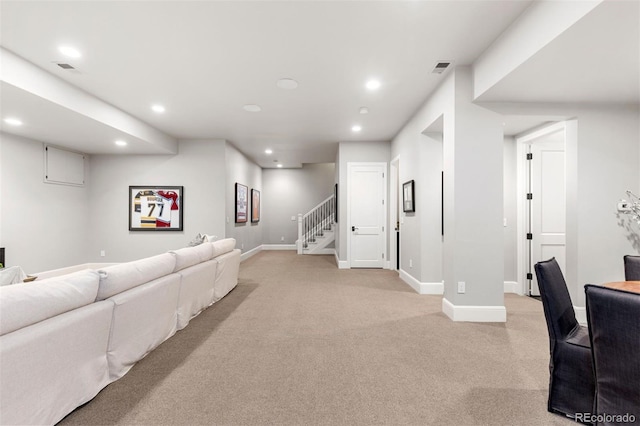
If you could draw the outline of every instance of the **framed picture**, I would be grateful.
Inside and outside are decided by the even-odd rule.
[[[251,192],[252,197],[251,200],[251,222],[259,222],[260,218],[260,191],[256,190],[257,189],[252,189]]]
[[[183,186],[129,186],[129,231],[183,231]]]
[[[403,186],[403,212],[415,212],[415,205],[414,198],[415,194],[414,189],[414,179],[404,183]]]
[[[235,223],[246,223],[248,219],[248,190],[247,186],[237,183],[235,185]]]

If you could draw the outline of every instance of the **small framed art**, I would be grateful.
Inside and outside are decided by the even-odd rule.
[[[415,212],[415,204],[414,200],[415,196],[414,185],[414,179],[404,183],[403,186],[403,212]]]
[[[183,186],[129,186],[129,231],[183,231]]]
[[[247,186],[237,183],[235,185],[235,223],[246,223],[248,219],[248,190]]]
[[[260,191],[256,190],[257,189],[252,189],[251,192],[252,197],[251,200],[251,222],[259,222],[260,220]]]

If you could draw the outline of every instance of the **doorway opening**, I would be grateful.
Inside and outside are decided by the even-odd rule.
[[[348,177],[347,194],[347,227],[348,236],[347,240],[349,261],[349,268],[384,268],[386,263],[387,243],[386,232],[387,210],[387,163],[357,163],[347,162]]]
[[[566,129],[565,123],[562,122],[540,128],[517,137],[518,155],[518,235],[519,246],[518,267],[518,280],[523,294],[535,297],[540,295],[534,270],[534,266],[537,262],[555,257],[563,272],[566,270],[566,163],[565,159]]]
[[[401,204],[399,200],[399,196],[400,192],[399,187],[399,176],[400,158],[396,156],[390,163],[390,171],[389,175],[390,181],[390,197],[389,210],[390,214],[389,227],[392,231],[392,237],[390,241],[390,269],[400,271],[400,213],[399,209]]]

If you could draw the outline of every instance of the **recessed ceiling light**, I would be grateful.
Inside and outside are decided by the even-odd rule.
[[[282,88],[280,89],[291,90],[296,89],[298,86],[298,82],[295,80],[288,78],[284,78],[277,81],[277,87]]]
[[[115,143],[116,145],[121,146],[126,146],[127,144],[127,142],[122,140],[116,140]]]
[[[371,80],[369,80],[366,84],[366,88],[369,90],[377,90],[381,85],[380,81],[373,79]]]
[[[353,125],[355,126],[352,126],[351,130],[354,132],[360,132],[362,129],[362,127],[358,125]]]
[[[277,166],[278,168],[282,168],[284,166],[282,164],[278,164]]]
[[[164,113],[166,109],[165,108],[163,105],[157,104],[153,104],[151,108],[154,112],[159,113]]]
[[[269,155],[273,153],[274,152],[270,149],[266,149],[265,152],[265,153]]]
[[[81,57],[81,53],[77,49],[70,46],[59,46],[59,51],[66,56],[72,58],[77,58]]]
[[[251,104],[246,104],[248,105],[244,105],[243,108],[245,111],[252,112],[259,112],[261,111],[261,107],[259,105]]]
[[[8,117],[4,119],[4,122],[10,125],[15,126],[20,126],[24,123],[22,121],[16,118],[10,117]]]
[[[367,114],[369,113],[369,109],[366,107],[360,107],[359,109],[359,113],[362,114]]]

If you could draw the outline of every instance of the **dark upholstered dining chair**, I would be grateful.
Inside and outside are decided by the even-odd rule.
[[[594,410],[597,418],[602,417],[605,422],[597,424],[614,424],[625,423],[640,424],[640,294],[593,285],[585,285],[587,312],[596,383],[596,392]],[[627,421],[616,423],[607,422],[605,415],[627,415]],[[631,416],[635,417],[635,422],[628,422]]]
[[[581,413],[592,413],[595,389],[595,385],[588,330],[577,322],[568,290],[562,273],[556,259],[552,259],[537,263],[534,267],[537,278],[550,339],[550,378],[548,404],[548,411],[579,419],[585,415]]]
[[[623,259],[624,259],[625,280],[628,281],[640,281],[640,256],[634,255],[625,255]]]

